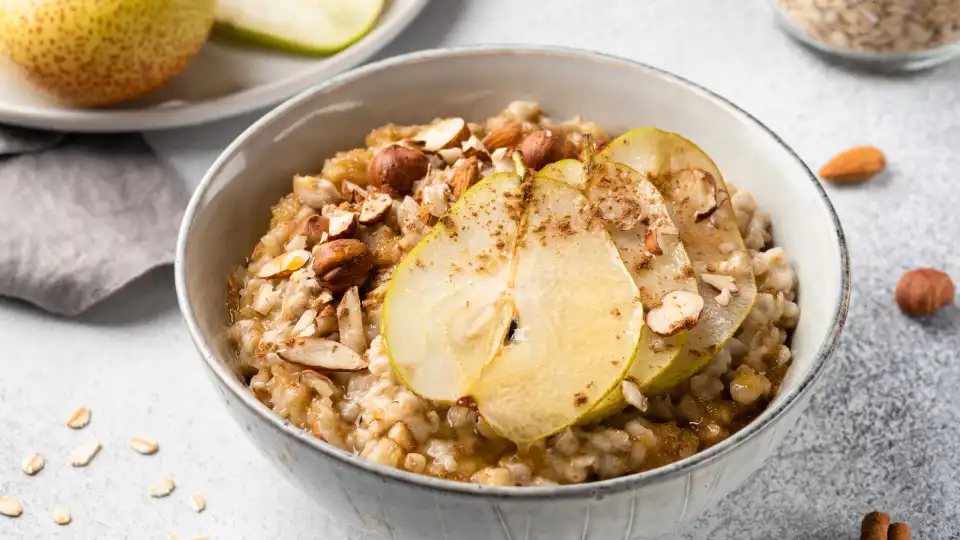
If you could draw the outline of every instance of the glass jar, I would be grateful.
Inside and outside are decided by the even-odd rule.
[[[770,0],[780,27],[792,37],[816,51],[846,63],[881,71],[912,71],[932,67],[960,56],[960,0]]]

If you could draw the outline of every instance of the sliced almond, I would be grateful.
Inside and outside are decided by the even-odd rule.
[[[55,523],[62,526],[70,523],[72,519],[71,514],[69,508],[65,507],[55,507],[53,511],[53,519]]]
[[[8,496],[0,497],[0,514],[9,517],[19,517],[23,512],[22,506],[14,499]]]
[[[478,157],[469,157],[458,163],[454,169],[448,182],[454,196],[457,200],[478,181],[480,176]]]
[[[45,467],[45,460],[42,454],[36,453],[32,453],[24,459],[21,465],[21,470],[26,474],[32,476],[36,474]]]
[[[363,316],[358,288],[353,286],[345,291],[337,309],[338,327],[341,343],[351,348],[357,353],[361,354],[367,350],[368,344],[363,322]]]
[[[350,236],[355,232],[357,225],[357,213],[344,210],[336,210],[331,216],[329,222],[329,236],[328,240],[335,240],[345,238]]]
[[[191,505],[195,512],[200,513],[204,511],[206,507],[205,499],[202,495],[198,493],[194,493],[191,497]]]
[[[439,218],[431,213],[430,209],[425,205],[420,207],[418,215],[418,219],[426,225],[426,226],[431,227],[435,226],[439,222]]]
[[[469,138],[471,134],[465,120],[461,118],[448,118],[433,124],[414,137],[414,141],[422,141],[425,149],[429,151],[438,151],[442,149],[458,146],[463,141]]]
[[[314,326],[313,324],[317,315],[317,311],[313,309],[306,309],[303,313],[291,331],[291,335],[295,336],[308,337],[314,330]]]
[[[306,264],[310,257],[311,253],[306,250],[295,250],[281,255],[263,265],[258,272],[257,276],[266,279],[271,279],[287,277],[295,271],[300,269]]]
[[[490,132],[482,141],[485,148],[490,151],[493,151],[500,148],[507,148],[517,146],[523,141],[523,128],[521,123],[517,122],[512,122]]]
[[[319,337],[323,336],[338,330],[338,322],[335,308],[330,305],[326,305],[322,310],[315,320],[316,335]]]
[[[144,437],[135,436],[130,439],[129,443],[132,448],[137,452],[144,455],[150,455],[156,453],[159,449],[158,443],[154,440]]]
[[[363,202],[359,216],[359,221],[361,224],[368,225],[381,220],[389,211],[392,205],[393,200],[388,194],[382,193],[374,193]]]
[[[704,304],[703,299],[699,294],[688,291],[679,290],[666,293],[660,300],[660,305],[648,311],[646,321],[648,328],[659,335],[668,337],[695,326],[699,320]]]
[[[734,278],[730,276],[715,274],[704,273],[700,275],[701,280],[719,291],[727,290],[731,293],[738,293],[739,289]]]
[[[71,451],[68,456],[68,460],[71,465],[75,467],[83,467],[89,464],[100,450],[101,446],[99,442],[94,441],[78,447]]]
[[[91,411],[87,408],[77,408],[70,416],[66,422],[66,425],[72,429],[81,429],[87,426],[91,419]]]
[[[175,484],[172,478],[168,478],[159,483],[154,485],[149,488],[149,495],[154,498],[162,498],[171,494],[175,488]]]
[[[332,340],[314,337],[293,339],[290,346],[278,350],[277,354],[286,361],[317,368],[339,371],[354,371],[366,368],[368,364],[366,360],[352,349],[345,345]]]

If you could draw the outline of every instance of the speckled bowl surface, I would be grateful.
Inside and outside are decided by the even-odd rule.
[[[786,144],[751,116],[718,96],[676,76],[637,63],[593,53],[553,48],[481,48],[421,51],[350,71],[281,105],[242,134],[217,160],[195,193],[184,218],[176,260],[177,291],[182,312],[205,366],[229,410],[253,441],[284,474],[336,518],[395,540],[472,539],[616,539],[655,538],[675,530],[747,480],[795,423],[823,376],[838,342],[849,302],[849,268],[842,230],[830,202],[814,176]],[[224,333],[228,323],[225,276],[244,259],[268,226],[270,205],[290,190],[290,178],[296,171],[319,170],[325,157],[336,151],[358,146],[369,129],[387,123],[420,123],[441,115],[485,119],[516,98],[534,100],[556,118],[580,115],[605,125],[612,134],[648,124],[685,135],[712,156],[728,180],[751,191],[762,208],[771,213],[775,240],[789,253],[799,280],[800,321],[793,338],[794,362],[777,398],[757,420],[722,443],[682,461],[644,473],[588,484],[552,487],[493,487],[448,481],[384,467],[328,445],[279,418],[256,400],[233,371],[235,357]]]

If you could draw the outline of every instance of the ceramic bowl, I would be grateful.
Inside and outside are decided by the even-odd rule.
[[[551,48],[470,48],[428,51],[393,58],[350,71],[281,105],[242,134],[217,160],[194,195],[185,216],[177,251],[176,278],[180,307],[206,368],[227,407],[258,448],[292,481],[337,519],[395,540],[518,538],[561,540],[654,538],[677,529],[746,480],[766,459],[805,409],[835,350],[848,307],[849,269],[843,235],[836,215],[818,181],[787,145],[750,115],[716,95],[674,75],[633,62],[593,53]],[[224,333],[228,323],[225,276],[248,255],[268,225],[270,206],[291,189],[291,176],[298,171],[319,170],[326,155],[360,145],[369,129],[387,123],[421,123],[442,115],[479,119],[493,115],[514,99],[536,100],[555,118],[580,115],[605,125],[612,134],[648,124],[685,135],[713,157],[728,180],[751,191],[762,208],[771,213],[776,242],[791,256],[799,281],[800,322],[793,337],[794,362],[778,396],[758,419],[723,442],[682,461],[644,473],[587,484],[551,487],[491,487],[436,479],[378,465],[327,444],[281,419],[256,400],[234,372],[234,355]]]

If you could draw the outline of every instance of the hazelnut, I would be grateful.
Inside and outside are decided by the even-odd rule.
[[[932,268],[920,268],[905,273],[900,279],[895,290],[895,299],[901,310],[907,315],[916,317],[929,315],[953,302],[955,294],[955,286],[948,274]]]
[[[424,152],[417,149],[396,145],[392,145],[380,150],[371,161],[368,168],[369,183],[376,187],[389,187],[401,194],[409,193],[414,182],[424,177],[427,173],[430,161]]]
[[[314,245],[324,242],[329,229],[329,218],[319,215],[312,215],[300,221],[297,225],[289,237],[294,238],[301,235],[306,236],[306,247],[311,247]]]
[[[667,293],[662,297],[659,304],[648,311],[645,318],[646,323],[648,328],[658,335],[669,337],[694,327],[699,321],[704,304],[702,297],[695,292],[680,290],[676,290]]]
[[[317,246],[313,252],[313,269],[318,279],[322,280],[334,293],[341,292],[354,286],[362,285],[366,280],[370,271],[374,265],[374,258],[372,253],[361,241],[352,239],[341,239],[331,241]]]
[[[562,133],[546,130],[542,130],[531,133],[524,138],[520,148],[524,163],[529,169],[538,170],[549,164],[566,158],[575,156],[576,150],[566,139]]]

